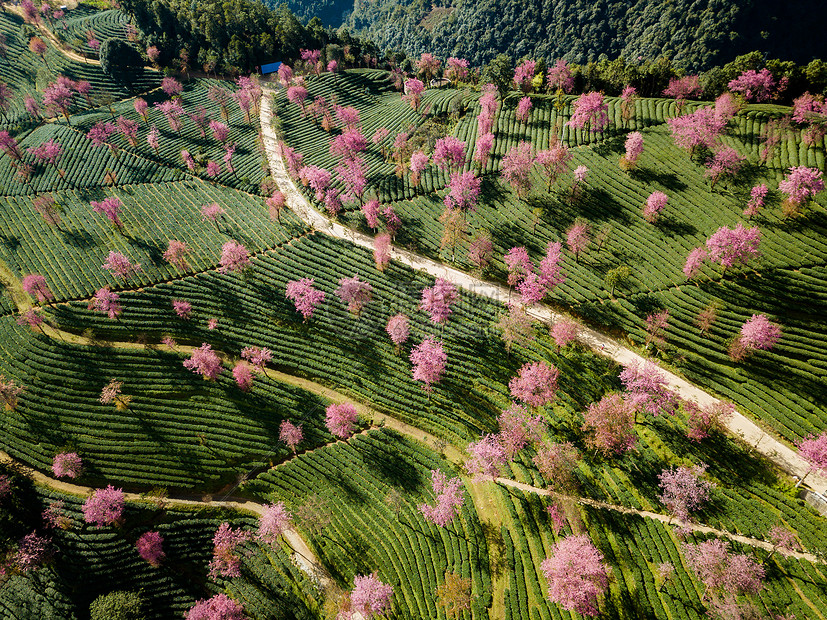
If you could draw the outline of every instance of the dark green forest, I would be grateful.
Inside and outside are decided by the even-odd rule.
[[[515,60],[525,56],[550,60],[563,57],[572,62],[583,63],[600,58],[653,61],[662,55],[671,59],[677,68],[695,72],[722,64],[737,56],[757,49],[769,57],[807,64],[811,59],[826,56],[823,26],[826,20],[824,3],[818,0],[797,0],[783,3],[774,0],[423,0],[337,0],[289,0],[286,5],[304,21],[317,14],[326,26],[346,25],[351,32],[374,41],[380,49],[397,48],[413,56],[427,51],[443,58],[454,56],[466,58],[474,65],[482,66],[503,52]],[[341,15],[351,12],[343,23]],[[277,0],[264,0],[274,5]]]

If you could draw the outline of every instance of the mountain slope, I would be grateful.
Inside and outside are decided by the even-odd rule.
[[[825,42],[815,28],[824,9],[817,0],[783,3],[772,0],[748,0],[739,2],[715,0],[448,0],[441,6],[420,0],[357,0],[346,24],[356,33],[367,35],[381,48],[399,48],[416,55],[427,50],[443,57],[451,56],[466,57],[475,65],[483,65],[503,51],[516,59],[525,56],[550,59],[562,57],[582,63],[604,54],[610,58],[621,56],[627,60],[653,60],[662,55],[670,57],[677,66],[693,71],[702,70],[757,48],[771,56],[806,64],[811,58],[825,55]]]

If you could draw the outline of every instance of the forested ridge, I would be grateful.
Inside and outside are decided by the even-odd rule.
[[[483,66],[500,53],[506,53],[515,60],[525,56],[550,60],[563,57],[572,62],[583,63],[600,57],[651,60],[666,55],[679,67],[688,71],[704,70],[756,49],[770,56],[805,64],[814,57],[824,57],[825,42],[818,30],[824,10],[821,1],[809,0],[791,3],[768,0],[727,1],[713,0],[447,0],[438,3],[421,0],[359,0],[350,6],[342,0],[290,0],[286,5],[304,21],[317,14],[326,26],[346,25],[351,31],[375,42],[380,49],[397,47],[411,55],[429,52],[442,57],[456,56],[466,58],[474,65]],[[349,9],[350,15],[342,22],[342,15]],[[265,4],[275,5],[275,0],[264,0]]]

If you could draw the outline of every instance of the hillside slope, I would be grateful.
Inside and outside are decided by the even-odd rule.
[[[526,55],[549,60],[565,56],[568,60],[582,63],[604,54],[612,58],[653,60],[662,55],[670,57],[677,66],[689,70],[702,70],[757,48],[771,56],[805,63],[814,57],[824,56],[825,40],[817,35],[814,16],[823,13],[823,6],[816,0],[786,3],[763,0],[732,2],[716,0],[448,0],[444,4],[412,0],[361,0],[356,2],[346,24],[357,33],[369,36],[381,48],[400,48],[412,55],[427,51],[443,57],[454,56],[468,58],[473,65],[483,65],[504,51],[515,59]],[[294,1],[289,6],[298,13],[305,0]]]

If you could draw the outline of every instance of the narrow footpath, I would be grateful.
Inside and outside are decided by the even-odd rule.
[[[315,209],[306,199],[287,172],[281,156],[277,137],[272,127],[272,95],[274,91],[265,91],[260,108],[260,121],[264,145],[273,178],[286,198],[286,203],[308,226],[336,238],[346,240],[369,250],[373,251],[373,237],[358,232],[332,221]],[[802,478],[808,473],[809,466],[798,454],[796,450],[768,434],[749,418],[736,411],[728,420],[726,426],[731,434],[744,440],[790,475]],[[509,291],[505,286],[480,279],[447,265],[402,249],[392,248],[390,252],[391,258],[411,268],[448,280],[461,289],[506,304],[509,298]],[[620,364],[641,363],[647,359],[608,336],[578,322],[578,340],[598,353],[606,356]],[[667,370],[661,369],[671,390],[685,400],[693,400],[702,406],[719,402],[717,398]],[[527,309],[529,315],[548,324],[572,319],[553,310],[545,304],[536,304]],[[822,495],[827,495],[827,478],[811,472],[807,477],[805,486]]]

